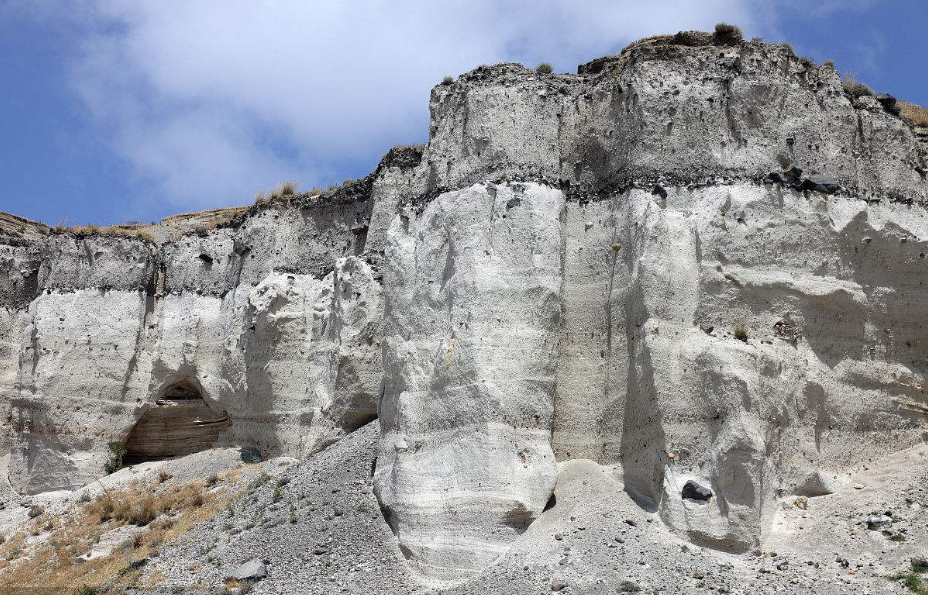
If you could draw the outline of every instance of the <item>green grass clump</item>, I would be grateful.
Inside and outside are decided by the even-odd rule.
[[[746,343],[748,340],[748,330],[746,325],[742,323],[737,323],[734,329],[734,334],[735,338],[741,341]]]
[[[544,62],[537,66],[536,71],[541,74],[551,74],[553,71],[553,67],[550,63]]]
[[[120,442],[114,441],[107,444],[110,451],[110,457],[105,464],[104,468],[107,474],[113,473],[123,467],[123,458],[126,453],[125,446]]]
[[[928,572],[928,567],[924,567],[920,565],[913,560],[910,564],[910,568],[905,571],[898,572],[891,575],[887,578],[894,581],[902,581],[902,583],[908,590],[917,595],[928,595],[928,586],[919,575]]]

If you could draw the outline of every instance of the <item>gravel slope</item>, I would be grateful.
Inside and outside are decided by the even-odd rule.
[[[253,593],[396,593],[499,594],[651,592],[681,594],[729,593],[754,594],[853,594],[906,593],[904,586],[885,577],[907,567],[912,556],[925,555],[928,538],[928,446],[922,445],[849,475],[846,490],[806,500],[804,509],[796,506],[793,497],[783,498],[764,550],[735,555],[692,545],[672,533],[657,515],[639,506],[624,490],[615,470],[582,459],[560,464],[555,503],[533,523],[497,563],[471,582],[441,588],[418,581],[408,568],[372,493],[371,474],[378,432],[376,421],[321,452],[242,494],[233,507],[179,541],[165,547],[147,570],[165,575],[160,592],[222,592],[231,571],[255,558],[267,561],[268,576],[253,585]],[[905,538],[895,542],[879,530],[867,530],[866,521],[869,514],[889,510],[894,520],[886,529]]]
[[[196,588],[208,593],[223,586],[226,578],[237,566],[254,558],[268,560],[268,577],[255,585],[254,593],[394,593],[417,590],[402,560],[391,531],[384,521],[371,488],[371,468],[375,455],[378,428],[376,421],[355,432],[327,449],[247,492],[236,502],[231,516],[227,510],[180,541],[164,549],[149,571],[165,574],[164,591],[170,593],[173,587]]]

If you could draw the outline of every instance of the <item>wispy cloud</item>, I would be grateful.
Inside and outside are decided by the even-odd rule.
[[[285,178],[302,180],[304,187],[336,181],[334,177],[346,173],[346,164],[368,168],[393,144],[425,140],[428,90],[446,74],[454,75],[486,62],[518,61],[533,65],[541,61],[553,62],[557,70],[572,71],[577,63],[613,51],[642,36],[691,28],[710,29],[718,20],[738,23],[749,33],[758,28],[756,5],[747,0],[590,1],[558,0],[528,2],[516,0],[307,2],[302,0],[252,1],[165,0],[127,3],[120,0],[97,0],[87,17],[95,21],[74,63],[74,85],[115,149],[155,186],[153,191],[183,210],[229,204]]]

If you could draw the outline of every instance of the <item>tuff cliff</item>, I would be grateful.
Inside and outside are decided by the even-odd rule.
[[[586,458],[603,467],[645,509],[697,545],[740,553],[764,543],[779,496],[824,494],[842,486],[848,469],[923,441],[928,412],[928,304],[923,287],[928,278],[928,133],[899,118],[888,98],[846,96],[835,69],[799,59],[788,47],[752,42],[716,45],[706,35],[651,38],[578,68],[578,75],[545,75],[512,63],[480,68],[432,90],[429,145],[394,149],[368,178],[333,189],[127,231],[73,233],[5,216],[0,222],[0,403],[11,486],[21,494],[75,488],[103,475],[110,442],[125,443],[144,417],[171,405],[173,390],[201,400],[217,419],[226,419],[213,444],[241,444],[271,455],[308,456],[376,417],[381,429],[373,481],[381,509],[410,565],[427,581],[450,582],[484,570],[549,506],[563,462]]]

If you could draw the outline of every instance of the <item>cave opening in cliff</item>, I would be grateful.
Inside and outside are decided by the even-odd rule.
[[[124,464],[131,464],[177,457],[208,449],[214,445],[222,431],[230,425],[228,415],[222,411],[217,412],[206,402],[198,386],[194,382],[185,381],[169,386],[157,400],[155,406],[146,411],[130,432],[125,445]]]

